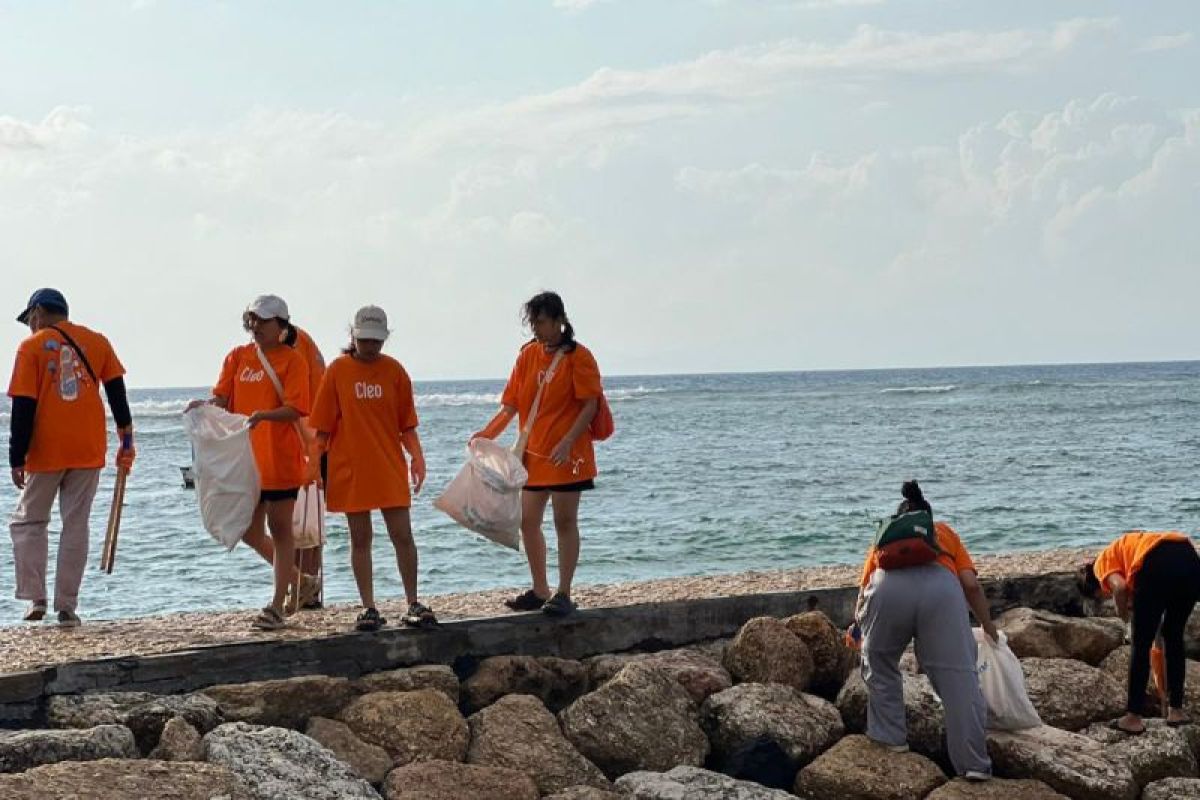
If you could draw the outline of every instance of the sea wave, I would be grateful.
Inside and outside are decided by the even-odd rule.
[[[880,394],[942,394],[952,392],[958,389],[958,385],[948,384],[946,385],[896,387],[885,388],[880,390]]]

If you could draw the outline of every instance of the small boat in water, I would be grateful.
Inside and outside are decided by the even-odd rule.
[[[183,488],[190,489],[195,489],[195,478],[192,465],[184,465],[179,467],[182,475],[183,484]]]

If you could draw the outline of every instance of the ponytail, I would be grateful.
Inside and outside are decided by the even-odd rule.
[[[932,514],[931,504],[924,498],[921,488],[916,480],[909,480],[902,483],[901,492],[904,499],[900,504],[897,510],[898,515],[912,511],[923,510]]]

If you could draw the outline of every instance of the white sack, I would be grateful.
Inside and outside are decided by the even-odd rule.
[[[988,728],[995,730],[1018,730],[1040,726],[1042,722],[1027,693],[1023,671],[1019,660],[1007,644],[1007,638],[1003,631],[999,632],[999,642],[994,644],[980,628],[973,628],[977,646],[977,668],[981,689],[988,708]]]
[[[197,495],[204,527],[214,538],[228,549],[234,548],[249,528],[254,511],[259,501],[260,481],[249,437],[250,431],[245,416],[232,414],[214,405],[204,404],[184,413],[184,428],[193,445],[193,468]]]
[[[447,514],[461,525],[503,546],[519,550],[521,517],[521,490],[528,479],[528,474],[520,460],[508,449],[489,439],[477,438],[469,442],[467,462],[434,503],[435,507]]]

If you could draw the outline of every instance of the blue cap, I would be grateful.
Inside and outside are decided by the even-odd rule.
[[[63,294],[58,290],[51,288],[42,288],[35,291],[31,296],[24,311],[16,318],[18,323],[25,324],[31,312],[37,307],[45,307],[66,314],[68,313],[68,304]]]

